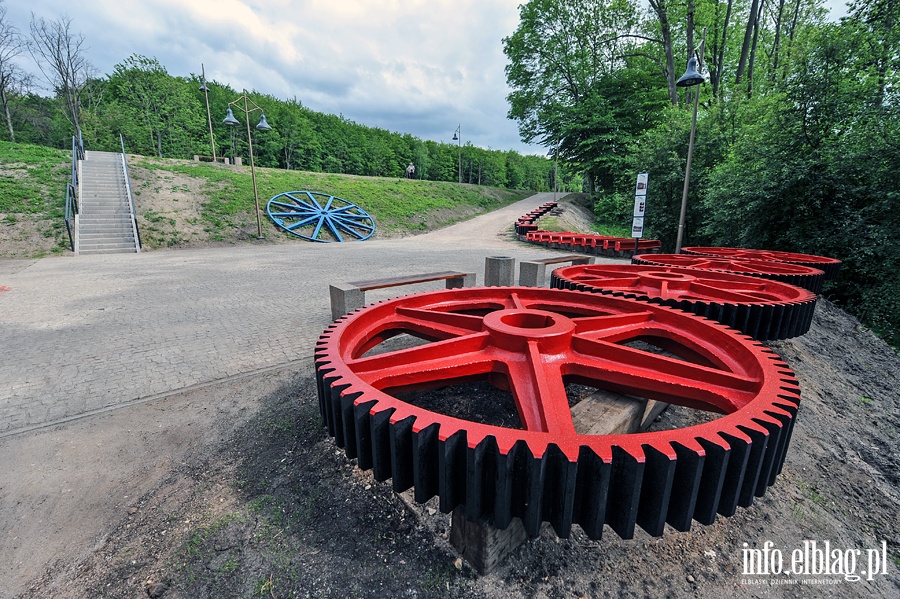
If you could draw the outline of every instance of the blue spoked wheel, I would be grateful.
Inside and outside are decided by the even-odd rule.
[[[294,235],[311,241],[322,242],[342,242],[346,240],[366,240],[375,233],[375,220],[362,208],[344,199],[324,193],[311,191],[292,191],[277,195],[270,199],[267,205],[267,213],[277,226]]]

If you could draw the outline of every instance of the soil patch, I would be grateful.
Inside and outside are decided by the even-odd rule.
[[[802,338],[773,344],[797,374],[804,397],[783,472],[764,497],[730,517],[682,534],[669,529],[658,539],[638,531],[635,538],[624,542],[608,529],[602,541],[590,540],[576,527],[570,539],[558,539],[550,529],[518,550],[494,573],[478,578],[448,545],[449,516],[439,512],[435,501],[410,507],[408,494],[394,494],[389,482],[377,482],[336,447],[321,425],[311,365],[289,372],[196,390],[185,400],[192,410],[216,406],[217,416],[198,419],[189,442],[174,443],[156,468],[136,473],[141,483],[94,522],[96,544],[81,551],[59,552],[42,573],[23,583],[21,597],[554,597],[723,597],[803,596],[884,597],[899,595],[900,497],[898,490],[900,423],[900,359],[884,343],[843,312],[821,299],[811,331]],[[787,556],[810,539],[837,549],[862,551],[855,573],[865,568],[867,550],[888,547],[888,573],[849,581],[847,576],[749,576],[743,573],[743,551],[771,542]],[[157,413],[153,424],[184,430],[186,414],[175,409],[180,403],[173,398],[167,411]],[[664,428],[689,425],[696,414],[671,409],[656,423]],[[28,497],[28,490],[15,481],[2,480],[3,506]],[[83,452],[81,468],[87,473],[113,467]],[[116,426],[136,426],[148,415],[122,410]],[[65,546],[68,531],[57,514],[52,534],[56,545]],[[87,444],[96,441],[59,426],[56,434]],[[112,475],[107,491],[119,499],[123,494],[122,481]],[[464,402],[485,391],[474,390],[459,399]],[[34,500],[33,514],[41,514],[40,502]]]

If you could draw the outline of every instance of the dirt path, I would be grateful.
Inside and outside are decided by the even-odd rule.
[[[321,426],[311,365],[303,355],[296,364],[195,386],[154,401],[0,439],[0,597],[187,597],[610,597],[614,596],[737,597],[887,597],[900,595],[899,567],[900,457],[900,358],[856,321],[823,300],[809,334],[774,346],[798,375],[804,397],[783,473],[764,498],[713,525],[654,538],[642,533],[625,542],[608,529],[602,541],[591,541],[577,530],[569,540],[558,539],[549,530],[519,550],[497,572],[478,578],[447,545],[448,519],[432,503],[410,510],[386,483],[376,482],[339,451]],[[787,555],[810,539],[843,550],[878,551],[886,541],[888,573],[853,581],[844,576],[747,576],[742,573],[743,549],[762,547],[767,540]],[[502,226],[471,224],[463,231],[437,232],[378,249],[406,252],[416,242],[453,250],[469,236],[487,251],[522,252],[516,243],[502,239],[510,221],[505,214]],[[664,424],[684,426],[686,417],[672,410]]]

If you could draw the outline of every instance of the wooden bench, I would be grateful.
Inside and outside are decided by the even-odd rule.
[[[332,316],[335,320],[348,313],[365,306],[365,291],[442,280],[446,281],[446,289],[465,287],[471,287],[475,285],[475,273],[466,273],[454,271],[442,271],[415,275],[360,281],[334,285],[329,285]]]
[[[519,286],[544,287],[546,278],[546,267],[550,264],[566,263],[577,264],[594,264],[594,258],[589,256],[581,255],[568,255],[527,261],[520,262]]]

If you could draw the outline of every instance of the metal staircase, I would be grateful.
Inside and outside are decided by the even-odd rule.
[[[110,152],[86,151],[84,160],[79,161],[78,192],[78,211],[75,217],[75,227],[74,250],[76,254],[136,253],[140,251],[140,241],[136,224],[127,169],[123,154]]]

